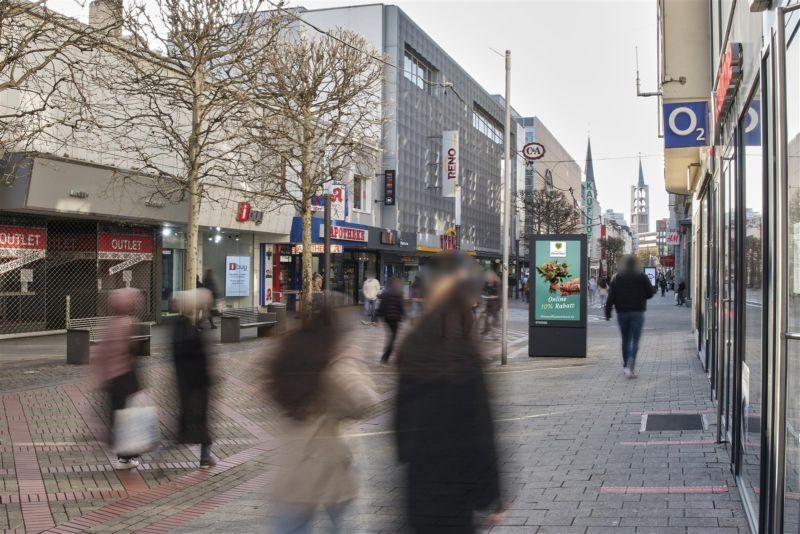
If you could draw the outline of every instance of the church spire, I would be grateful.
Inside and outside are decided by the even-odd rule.
[[[586,182],[588,183],[590,182],[594,183],[594,179],[593,162],[591,148],[591,141],[588,137],[585,169]]]
[[[643,172],[641,157],[641,153],[639,156],[639,168],[638,183],[638,187],[641,188],[645,187],[646,184],[645,184]]]

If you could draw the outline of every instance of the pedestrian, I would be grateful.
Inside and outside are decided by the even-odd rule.
[[[95,380],[101,390],[104,391],[109,401],[112,433],[110,440],[113,444],[113,432],[116,411],[125,409],[129,399],[141,389],[131,348],[131,339],[134,329],[134,317],[142,298],[141,292],[132,288],[123,288],[111,291],[107,300],[112,316],[111,322],[101,341],[92,352],[91,362]],[[118,456],[114,467],[118,470],[134,469],[140,464],[136,457]]]
[[[588,289],[589,303],[590,307],[594,307],[596,305],[597,297],[597,287],[598,287],[596,279],[593,277],[591,277],[588,282]]]
[[[664,297],[666,292],[667,286],[667,282],[666,278],[662,275],[659,280],[659,285],[661,292],[661,296]]]
[[[204,310],[203,313],[207,315],[210,326],[213,330],[217,328],[213,319],[214,313],[218,313],[218,302],[219,296],[217,283],[212,269],[206,269],[204,275],[201,286],[209,291],[212,299],[208,310]]]
[[[211,452],[212,439],[210,435],[208,421],[209,391],[212,384],[208,350],[205,342],[194,321],[198,311],[210,307],[211,293],[206,289],[198,289],[191,291],[179,292],[176,298],[176,307],[180,315],[173,323],[172,340],[172,351],[180,411],[179,422],[178,442],[186,444],[200,444],[200,467],[204,469],[216,465],[216,460]]]
[[[483,372],[483,361],[476,338],[476,325],[471,309],[479,287],[468,274],[460,270],[438,278],[430,287],[424,317],[402,342],[397,359],[399,375],[394,417],[396,448],[399,460],[406,468],[406,505],[410,530],[416,534],[471,533],[477,531],[473,515],[478,511],[490,511],[483,525],[489,527],[501,523],[505,508],[503,504],[489,390]]]
[[[648,276],[640,270],[636,256],[626,256],[623,260],[623,269],[615,275],[610,284],[608,296],[605,306],[606,319],[610,321],[612,308],[616,309],[622,340],[623,371],[628,378],[636,378],[635,367],[639,342],[645,318],[646,301],[654,296],[655,289],[650,282]]]
[[[381,364],[387,364],[391,355],[397,335],[400,324],[405,317],[405,311],[402,290],[402,283],[397,277],[390,278],[386,288],[380,295],[380,306],[378,310],[378,314],[386,323],[389,329],[389,337],[381,359]]]
[[[530,285],[529,278],[526,278],[523,287],[523,293],[525,302],[528,303],[530,302]]]
[[[486,274],[482,297],[484,301],[484,323],[481,335],[486,336],[491,332],[494,340],[497,340],[496,330],[499,325],[499,314],[501,305],[500,298],[500,288],[498,278],[494,271],[489,270]]]
[[[275,460],[276,473],[270,487],[275,509],[274,528],[277,534],[309,533],[317,508],[324,508],[332,524],[331,533],[354,532],[343,525],[347,510],[358,495],[359,479],[351,449],[342,435],[344,422],[362,419],[371,407],[379,402],[373,383],[357,358],[340,355],[347,335],[343,326],[336,323],[326,306],[323,311],[329,320],[315,321],[311,331],[298,331],[287,336],[267,365],[266,382],[268,396],[279,407],[280,417],[279,445]]]
[[[598,283],[598,287],[599,303],[601,309],[604,309],[606,304],[608,293],[608,277],[603,276]]]
[[[676,297],[677,303],[675,304],[682,307],[685,302],[686,284],[684,280],[680,280],[676,293]]]
[[[426,288],[425,282],[423,276],[418,273],[411,285],[411,298],[412,310],[411,317],[412,321],[416,320],[421,314],[424,307]]]
[[[372,273],[369,273],[362,286],[362,290],[365,300],[365,304],[364,313],[365,317],[361,324],[376,326],[376,310],[380,288],[380,284]]]

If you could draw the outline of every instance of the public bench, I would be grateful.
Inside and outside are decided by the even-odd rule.
[[[114,317],[86,317],[82,318],[70,319],[67,324],[67,363],[79,365],[88,364],[90,359],[90,347],[107,339],[111,332]],[[151,346],[151,332],[149,323],[133,323],[133,333],[130,337],[132,344],[132,349],[135,355],[149,355]]]
[[[257,328],[257,333],[258,337],[267,337],[273,334],[278,323],[276,313],[266,312],[268,313],[261,312],[257,307],[250,308],[239,308],[227,309],[223,311],[221,319],[221,343],[234,343],[240,341],[240,330],[246,328]]]

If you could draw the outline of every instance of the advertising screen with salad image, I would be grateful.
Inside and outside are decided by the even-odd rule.
[[[582,285],[582,266],[585,261],[580,240],[551,240],[544,239],[535,241],[534,262],[531,268],[531,276],[534,280],[533,287],[534,291],[532,304],[534,324],[569,323],[582,323],[582,292],[586,290]]]

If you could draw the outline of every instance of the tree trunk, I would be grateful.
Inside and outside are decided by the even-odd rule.
[[[308,330],[312,328],[313,314],[313,271],[312,266],[313,253],[312,248],[313,244],[312,239],[312,220],[311,197],[303,198],[303,208],[301,212],[302,236],[302,288],[301,295],[302,309],[301,316],[303,329]]]
[[[201,205],[201,198],[198,184],[196,178],[190,178],[189,183],[189,209],[186,242],[186,249],[184,289],[189,290],[195,288],[198,269],[199,218]]]

